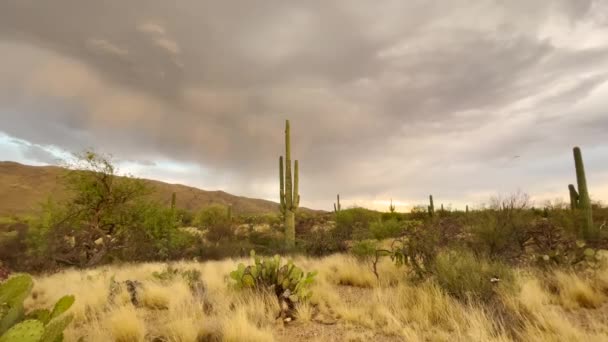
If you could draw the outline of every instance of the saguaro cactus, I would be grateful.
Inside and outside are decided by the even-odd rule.
[[[570,197],[570,205],[572,210],[574,210],[578,208],[578,204],[579,196],[578,192],[577,192],[575,187],[572,183],[568,185]]]
[[[580,210],[581,214],[581,218],[582,234],[585,239],[592,240],[597,239],[598,232],[595,228],[593,222],[591,202],[587,186],[583,160],[581,151],[579,147],[574,147],[573,151],[577,181],[578,191],[578,196],[575,198],[576,191],[573,186],[569,186],[570,190],[571,203],[571,207],[574,207],[572,199],[576,198],[576,208]]]
[[[389,209],[390,213],[394,213],[396,210],[396,208],[392,201],[392,198],[390,201]]]
[[[466,211],[465,211],[468,215],[469,211],[469,207],[470,206],[466,205]]]
[[[430,206],[429,204],[428,208],[428,212],[431,217],[434,216],[434,207],[433,196],[431,195],[429,195]]]
[[[299,205],[300,199],[298,188],[299,179],[298,172],[298,160],[295,159],[293,176],[292,177],[290,142],[290,127],[289,120],[286,120],[285,133],[285,171],[283,165],[283,157],[279,157],[280,185],[280,207],[281,211],[284,216],[286,245],[287,248],[293,248],[295,245],[295,213]]]
[[[338,193],[337,195],[337,201],[338,202],[334,203],[334,209],[335,213],[337,213],[341,211],[340,195]]]
[[[176,206],[176,193],[174,192],[172,193],[171,204],[171,209],[174,210],[175,210]]]

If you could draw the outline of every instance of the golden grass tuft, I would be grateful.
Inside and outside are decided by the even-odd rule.
[[[604,295],[592,287],[590,283],[586,282],[577,275],[573,273],[567,273],[559,271],[555,273],[555,275],[559,288],[559,296],[561,304],[568,309],[574,309],[579,307],[591,309],[599,307],[605,299]]]
[[[113,337],[115,342],[136,342],[143,341],[146,334],[146,326],[144,321],[139,316],[135,308],[127,305],[115,308],[109,313],[108,320],[108,327]]]

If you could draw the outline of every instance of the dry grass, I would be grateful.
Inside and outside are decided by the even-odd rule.
[[[294,262],[306,270],[318,270],[319,274],[313,288],[314,294],[309,303],[297,305],[297,320],[286,327],[275,319],[280,309],[273,295],[237,292],[228,289],[226,276],[240,260],[199,263],[182,262],[172,265],[177,268],[200,270],[206,288],[202,295],[193,293],[180,276],[166,283],[152,277],[152,272],[164,270],[165,264],[143,264],[106,267],[85,271],[70,270],[36,279],[33,296],[26,301],[27,308],[48,307],[63,294],[75,294],[76,302],[72,310],[76,318],[65,334],[66,341],[151,341],[155,339],[166,341],[368,341],[373,340],[400,341],[608,341],[608,308],[605,292],[608,287],[608,273],[605,269],[586,276],[560,271],[539,278],[530,272],[518,272],[519,291],[501,297],[493,305],[466,304],[447,295],[432,280],[414,285],[406,279],[404,270],[396,268],[387,260],[380,264],[380,282],[375,278],[368,265],[344,255],[336,255],[319,259],[298,257]],[[134,307],[126,290],[119,292],[112,304],[108,303],[109,285],[112,277],[118,281],[135,280],[141,281],[140,306]]]

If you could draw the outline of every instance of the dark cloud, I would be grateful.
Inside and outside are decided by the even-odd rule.
[[[454,199],[488,193],[500,176],[503,186],[535,189],[536,176],[510,177],[507,172],[532,169],[524,160],[551,161],[551,155],[579,143],[591,148],[604,146],[600,127],[606,127],[605,116],[596,114],[604,103],[608,48],[608,19],[600,14],[608,8],[605,1],[554,1],[550,3],[519,0],[499,3],[492,1],[453,1],[439,5],[426,1],[386,1],[382,5],[365,1],[250,1],[237,3],[187,0],[176,1],[61,1],[5,0],[0,5],[0,114],[4,133],[40,145],[53,145],[73,152],[90,145],[112,153],[121,159],[149,162],[164,160],[199,164],[208,171],[204,185],[225,185],[227,191],[254,196],[273,196],[277,157],[282,151],[283,119],[290,118],[293,124],[294,153],[301,161],[304,198],[311,205],[322,205],[338,191],[360,199],[388,196],[410,200],[440,190]],[[527,156],[521,162],[510,163],[513,155]],[[561,172],[543,178],[561,181]]]

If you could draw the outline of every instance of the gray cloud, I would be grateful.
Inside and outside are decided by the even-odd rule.
[[[608,59],[607,1],[502,2],[486,1],[470,2],[388,1],[380,4],[364,1],[250,1],[242,3],[181,0],[176,3],[163,1],[61,1],[5,0],[0,6],[0,116],[4,133],[30,142],[75,151],[91,145],[125,160],[165,160],[201,164],[208,172],[201,184],[212,188],[220,184],[236,194],[273,197],[277,157],[282,151],[282,127],[285,117],[293,121],[294,154],[301,160],[303,200],[310,205],[326,205],[337,191],[360,201],[387,196],[410,201],[434,191],[454,200],[470,201],[495,189],[519,187],[544,193],[553,191],[537,182],[552,181],[561,189],[571,146],[579,143],[585,148],[605,149],[606,116],[600,113],[605,101]],[[556,155],[563,156],[555,170],[535,170],[537,163],[551,165]]]

